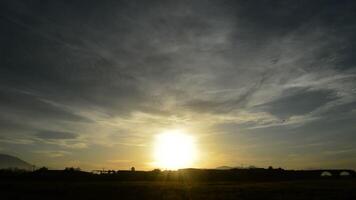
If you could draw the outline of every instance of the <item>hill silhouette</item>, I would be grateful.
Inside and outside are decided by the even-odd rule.
[[[9,155],[5,154],[0,154],[0,169],[7,169],[12,168],[28,170],[32,169],[32,165],[14,156]]]
[[[225,166],[220,166],[215,168],[218,170],[229,170],[234,168],[235,167]]]

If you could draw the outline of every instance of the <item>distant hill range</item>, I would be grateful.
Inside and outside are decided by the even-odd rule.
[[[4,154],[0,154],[0,169],[4,169],[15,168],[19,169],[30,170],[32,169],[32,165],[16,157]]]
[[[229,166],[220,166],[215,168],[215,169],[220,170],[224,170],[239,169],[254,169],[259,168],[252,165],[247,167],[237,166],[233,167]]]
[[[235,167],[225,166],[220,166],[215,169],[220,170],[229,170],[234,168]]]

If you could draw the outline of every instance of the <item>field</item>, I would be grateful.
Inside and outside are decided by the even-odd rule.
[[[356,182],[353,178],[348,180],[318,180],[296,181],[252,182],[175,182],[129,182],[107,181],[31,181],[27,180],[17,181],[0,181],[0,189],[1,199],[37,199],[58,199],[62,200],[67,199],[104,199],[106,200],[115,199],[203,199],[207,200],[212,199],[238,199],[245,200],[260,199],[301,200],[324,199],[332,200],[339,199],[356,199]]]

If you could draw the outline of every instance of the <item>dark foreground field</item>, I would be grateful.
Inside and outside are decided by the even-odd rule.
[[[233,182],[188,183],[180,182],[136,182],[92,181],[79,182],[73,181],[63,181],[59,182],[53,181],[23,181],[0,181],[0,199],[58,199],[62,200],[67,199],[102,199],[106,200],[111,199],[203,199],[239,199],[243,200],[248,199],[276,199],[297,200],[328,199],[332,200],[339,199],[356,199],[356,180],[318,180],[296,181],[268,182],[245,183]]]

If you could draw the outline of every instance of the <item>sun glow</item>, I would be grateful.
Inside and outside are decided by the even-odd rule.
[[[154,151],[154,158],[155,160],[154,165],[161,168],[168,169],[176,169],[190,167],[195,162],[197,152],[196,151],[195,141],[193,137],[187,134],[181,130],[170,130],[160,134],[156,136]]]

